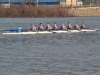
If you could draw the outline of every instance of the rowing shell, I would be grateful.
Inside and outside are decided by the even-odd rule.
[[[84,29],[80,30],[74,30],[62,31],[63,30],[55,31],[44,31],[32,32],[11,32],[7,31],[2,33],[4,35],[8,35],[21,34],[49,34],[54,33],[52,34],[57,33],[73,33],[86,32],[97,32],[99,30],[97,29]]]

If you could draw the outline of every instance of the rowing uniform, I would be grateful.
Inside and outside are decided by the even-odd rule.
[[[34,31],[35,29],[35,27],[30,28],[30,31]]]
[[[79,27],[82,29],[85,29],[84,26]]]
[[[41,26],[39,26],[38,29],[39,31],[43,31],[43,27]]]
[[[53,30],[57,30],[58,28],[59,27],[55,26],[54,25]]]
[[[17,30],[17,32],[21,32],[22,31],[21,27],[18,27]]]
[[[75,25],[74,28],[75,30],[79,30],[78,29]]]
[[[71,30],[71,27],[69,26],[66,27],[68,28],[66,29]]]
[[[30,28],[30,31],[34,31],[33,28]]]
[[[77,30],[79,29],[79,26],[74,26],[74,29]]]
[[[45,30],[47,31],[51,30],[51,26],[46,26]]]
[[[65,30],[65,26],[61,26],[60,29],[61,30]]]
[[[48,26],[47,25],[45,29],[46,31],[50,30]]]

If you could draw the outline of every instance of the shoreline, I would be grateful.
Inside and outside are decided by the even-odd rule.
[[[75,8],[69,9],[69,13],[71,13],[76,17],[100,17],[100,7],[83,7],[79,8]]]
[[[0,19],[4,18],[8,18],[6,19],[11,18],[15,18],[13,19],[17,18],[15,19],[19,18],[22,19],[20,18],[24,19],[22,18],[41,18],[39,19],[44,18],[100,18],[100,16],[76,16],[74,17],[0,17]]]
[[[86,7],[74,8],[70,8],[64,7],[66,8],[57,6],[52,7],[52,6],[41,5],[40,7],[36,7],[31,5],[27,5],[29,6],[23,4],[23,5],[18,6],[18,5],[11,4],[10,8],[4,8],[0,7],[0,18],[59,18],[74,17],[100,17],[100,7]]]

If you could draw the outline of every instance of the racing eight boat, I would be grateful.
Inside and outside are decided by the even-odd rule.
[[[17,32],[16,30],[14,31],[8,31],[10,30],[2,32],[3,35],[10,35],[23,34],[49,34],[62,33],[77,33],[81,32],[85,33],[90,32],[98,32],[98,29],[82,29],[80,30],[66,30],[68,31],[63,30],[53,31],[55,30],[51,31],[37,31],[35,32],[29,31]]]

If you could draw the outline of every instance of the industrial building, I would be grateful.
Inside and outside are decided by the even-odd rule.
[[[0,0],[0,4],[7,3],[5,4],[9,3],[9,1],[15,4],[19,4],[24,3],[28,4],[35,3],[49,5],[59,5],[63,7],[67,7],[72,6],[72,7],[77,6],[87,6],[100,4],[100,0]]]
[[[83,4],[84,6],[95,5],[99,5],[100,4],[100,0],[83,0]]]
[[[11,3],[15,4],[19,4],[23,3],[27,4],[31,4],[35,3],[47,5],[59,5],[59,1],[57,0],[10,0]],[[0,4],[7,3],[9,3],[9,0],[0,0]]]
[[[92,2],[92,0],[83,0],[83,4],[86,5],[90,5]]]

